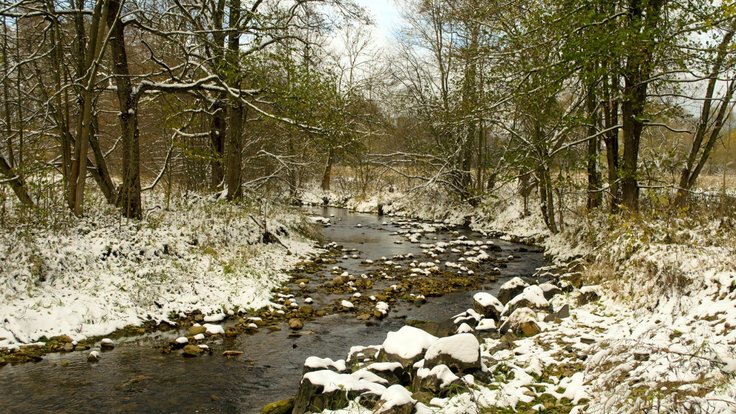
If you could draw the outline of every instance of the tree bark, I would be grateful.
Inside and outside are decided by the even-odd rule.
[[[618,78],[615,74],[611,75],[610,82],[606,81],[604,92],[604,126],[607,131],[604,136],[604,141],[606,148],[606,153],[609,191],[611,199],[610,202],[610,209],[611,213],[616,213],[619,209],[621,202],[618,179],[619,173],[619,128],[615,128],[619,121],[619,108],[618,101],[612,97],[611,91],[616,91],[618,88]]]
[[[238,199],[242,196],[241,178],[242,160],[242,148],[241,135],[243,120],[243,107],[235,103],[229,107],[229,121],[228,130],[226,175],[227,189],[227,199],[230,201]]]
[[[22,205],[32,207],[35,205],[27,192],[24,181],[20,175],[16,173],[4,157],[0,156],[0,174],[5,177],[5,180],[9,185],[18,198]]]
[[[331,188],[331,174],[335,156],[334,150],[331,147],[328,151],[328,154],[323,173],[321,184],[321,189],[324,191],[329,191]]]
[[[230,201],[238,199],[242,196],[241,180],[242,158],[242,134],[244,121],[242,104],[238,98],[231,98],[228,110],[228,121],[227,134],[228,140],[226,149],[227,157],[226,171],[227,197]],[[230,32],[227,41],[226,59],[228,68],[227,84],[232,88],[240,89],[241,85],[240,62],[240,33],[239,28],[241,12],[241,0],[230,0],[229,9],[229,19],[228,24]]]
[[[622,204],[629,212],[636,213],[639,207],[638,161],[642,131],[644,126],[643,118],[651,72],[653,67],[654,51],[656,43],[660,40],[656,38],[656,30],[659,24],[660,16],[665,0],[630,0],[628,10],[629,49],[624,68],[624,83],[622,108],[622,125],[624,149],[621,171]]]
[[[69,201],[73,208],[74,215],[81,216],[83,212],[87,163],[87,156],[92,117],[94,96],[94,85],[98,68],[96,60],[104,49],[105,25],[109,9],[108,1],[100,0],[96,2],[92,18],[92,24],[90,32],[90,38],[85,58],[87,70],[83,82],[81,113],[79,119],[77,130],[78,135],[76,140],[71,172]]]
[[[123,216],[139,220],[142,216],[142,208],[140,174],[139,132],[137,114],[137,106],[138,100],[131,83],[130,74],[125,47],[124,26],[120,18],[121,0],[109,0],[110,8],[107,18],[107,24],[111,31],[110,44],[113,63],[112,67],[120,111],[119,116],[123,147],[122,182],[118,197],[118,206],[122,208]]]
[[[587,166],[588,184],[587,207],[589,211],[600,207],[602,202],[601,183],[600,173],[598,169],[598,162],[599,140],[597,136],[598,115],[597,112],[597,102],[595,90],[595,85],[591,83],[588,88],[587,101],[587,108],[589,116],[589,122],[588,133],[589,139],[587,145]]]
[[[225,140],[227,130],[226,125],[226,107],[224,97],[219,96],[212,106],[213,112],[210,127],[210,142],[212,154],[211,155],[210,165],[211,173],[210,188],[214,191],[221,189],[224,181],[224,167],[223,162],[224,158]]]

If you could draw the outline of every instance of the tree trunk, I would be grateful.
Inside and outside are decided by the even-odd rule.
[[[227,143],[226,152],[227,161],[226,168],[227,199],[231,201],[238,199],[242,196],[241,180],[242,158],[242,145],[241,141],[244,121],[243,106],[239,99],[231,99],[228,109]],[[230,0],[228,25],[230,30],[227,40],[226,60],[228,68],[227,84],[232,88],[240,89],[241,85],[240,62],[240,35],[239,28],[241,12],[241,0]]]
[[[35,205],[27,192],[24,181],[20,175],[16,173],[4,157],[0,156],[0,174],[5,177],[5,181],[9,184],[11,188],[18,198],[22,205],[32,207]]]
[[[241,136],[243,121],[243,106],[234,103],[229,109],[229,113],[228,138],[226,151],[227,161],[226,167],[227,199],[231,201],[238,199],[242,196],[241,180],[242,160],[242,149]]]
[[[211,172],[210,189],[214,191],[221,189],[224,179],[224,168],[223,161],[225,156],[224,151],[225,147],[226,125],[226,107],[224,97],[220,96],[213,105],[213,113],[210,128],[210,143],[212,152],[211,156],[210,165]]]
[[[611,199],[610,202],[610,209],[611,213],[617,213],[621,202],[618,179],[619,167],[619,129],[614,127],[618,124],[619,110],[618,101],[612,97],[611,91],[615,92],[618,88],[618,78],[616,74],[611,77],[610,85],[607,81],[604,91],[604,126],[607,131],[604,136],[604,141],[606,148],[606,153],[609,191]]]
[[[553,233],[557,233],[558,231],[555,219],[554,194],[552,187],[551,177],[548,169],[544,167],[537,167],[537,174],[539,182],[538,184],[540,200],[540,207],[545,223],[550,231]]]
[[[118,197],[118,206],[122,208],[122,215],[128,218],[140,219],[142,215],[142,208],[140,174],[139,132],[137,120],[137,106],[138,100],[134,93],[130,78],[130,74],[125,47],[124,26],[120,18],[121,0],[110,0],[110,11],[107,17],[107,24],[111,31],[110,44],[113,63],[112,67],[120,111],[119,116],[123,147],[122,182]]]
[[[715,120],[711,128],[710,124],[711,110],[716,84],[726,56],[730,49],[732,40],[734,36],[734,31],[732,27],[724,36],[717,49],[717,54],[710,72],[708,85],[706,90],[700,117],[686,164],[681,173],[678,191],[675,203],[678,207],[683,205],[702,168],[701,164],[705,163],[709,157],[711,149],[720,134],[736,86],[736,82],[732,81],[728,86],[725,95],[718,105]],[[703,141],[710,127],[710,137],[703,148]]]
[[[602,202],[601,183],[600,173],[598,169],[598,162],[599,140],[597,136],[597,127],[598,123],[597,106],[595,90],[595,86],[591,84],[588,89],[587,104],[590,125],[588,129],[588,133],[589,139],[587,145],[587,166],[588,184],[587,207],[589,211],[600,207]]]
[[[328,151],[328,154],[323,174],[321,184],[321,189],[324,191],[329,191],[331,186],[331,174],[335,156],[334,151],[331,147]]]
[[[226,93],[219,93],[215,101],[212,106],[212,117],[210,127],[210,143],[212,151],[210,165],[211,174],[210,181],[210,190],[217,191],[221,189],[224,183],[225,175],[225,146],[227,127],[226,120],[227,114]],[[214,41],[214,45],[212,53],[215,67],[221,70],[225,67],[225,63],[226,36],[223,27],[225,8],[225,0],[217,0],[216,9],[214,10],[213,21],[214,31],[213,35]]]
[[[622,204],[628,211],[633,213],[637,212],[639,207],[638,160],[641,137],[644,125],[643,117],[647,96],[647,91],[653,64],[655,46],[659,40],[656,32],[665,0],[630,0],[627,16],[630,44],[623,72],[624,82],[622,109],[622,126],[624,149],[621,171]]]
[[[104,49],[105,25],[109,9],[107,0],[97,0],[92,18],[92,24],[90,32],[90,38],[85,58],[87,71],[83,80],[82,101],[77,130],[77,134],[70,178],[70,188],[69,201],[75,215],[79,216],[83,215],[85,187],[87,172],[87,156],[92,118],[94,95],[94,87],[98,66],[97,59]]]
[[[97,183],[106,200],[110,204],[116,204],[116,200],[115,187],[110,174],[104,154],[101,149],[97,135],[99,131],[99,120],[96,114],[93,115],[92,128],[90,136],[90,144],[95,160],[95,172],[93,173],[93,177]]]

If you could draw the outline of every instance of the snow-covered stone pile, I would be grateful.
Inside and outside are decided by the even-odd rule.
[[[579,291],[571,292],[565,300],[560,290],[544,289],[537,285],[530,285],[515,277],[502,286],[502,293],[519,292],[504,304],[488,292],[477,292],[473,298],[473,307],[453,318],[458,333],[447,337],[438,338],[418,328],[407,326],[388,334],[382,345],[367,347],[353,347],[346,361],[336,362],[328,359],[310,358],[305,362],[305,373],[294,406],[294,413],[317,412],[367,413],[372,412],[393,413],[474,412],[483,407],[531,408],[542,409],[545,403],[563,406],[575,411],[584,408],[590,399],[583,374],[569,367],[581,362],[592,348],[589,342],[567,332],[567,339],[576,346],[572,356],[563,356],[563,346],[557,343],[547,349],[537,338],[550,336],[546,332],[555,330],[569,314],[569,298],[582,295]]]
[[[298,233],[307,226],[298,214],[286,213],[273,214],[266,220],[242,207],[190,196],[168,211],[154,209],[141,222],[121,221],[115,212],[89,216],[62,230],[36,228],[20,229],[0,235],[0,347],[13,347],[58,335],[67,335],[76,340],[106,334],[129,325],[139,325],[146,321],[162,322],[198,310],[205,315],[231,313],[239,309],[258,308],[270,304],[270,291],[288,278],[283,272],[313,247],[311,243]],[[286,246],[291,254],[280,243],[262,244],[263,223]]]

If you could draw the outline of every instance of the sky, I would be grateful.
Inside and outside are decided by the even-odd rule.
[[[375,23],[374,35],[377,44],[381,46],[386,46],[393,43],[393,34],[400,25],[400,14],[397,6],[395,0],[356,0],[357,3],[365,8],[369,12]]]

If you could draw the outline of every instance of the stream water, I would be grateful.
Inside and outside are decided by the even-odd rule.
[[[42,362],[0,367],[0,413],[87,413],[257,413],[267,403],[293,396],[297,390],[304,360],[311,355],[336,359],[345,358],[351,345],[381,344],[387,332],[400,328],[409,319],[442,322],[470,307],[474,289],[430,298],[421,306],[411,304],[395,305],[387,318],[369,323],[357,320],[354,314],[335,314],[309,321],[300,336],[292,336],[287,328],[269,333],[264,329],[254,335],[241,335],[233,339],[223,338],[209,343],[212,354],[197,358],[183,358],[176,353],[162,354],[154,347],[172,338],[177,333],[158,333],[119,341],[115,349],[104,353],[99,363],[91,364],[86,361],[87,351],[47,355]],[[416,243],[410,243],[396,233],[401,231],[401,226],[384,217],[349,212],[344,209],[310,208],[310,213],[332,218],[332,225],[323,229],[326,241],[338,243],[351,252],[336,263],[343,269],[358,274],[366,271],[360,260],[410,254],[422,257],[422,248]],[[507,263],[496,283],[483,285],[484,289],[493,292],[506,280],[514,276],[530,277],[544,262],[540,251],[500,240],[493,240],[506,253],[517,257]],[[480,234],[462,230],[424,234],[421,243],[432,243],[457,237],[459,232],[470,239],[485,239]],[[235,358],[221,357],[223,350],[241,350],[245,355]],[[315,291],[315,306],[322,299]]]

